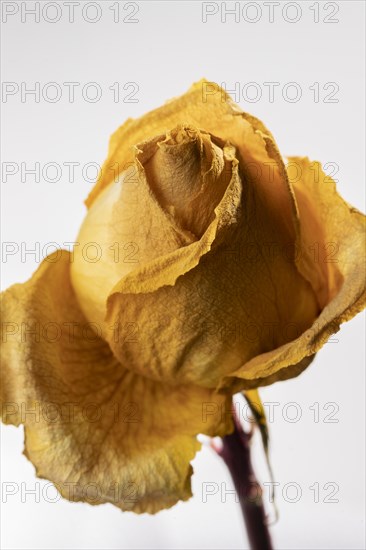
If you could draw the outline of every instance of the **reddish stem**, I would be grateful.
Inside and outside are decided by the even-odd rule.
[[[224,460],[229,470],[234,483],[235,488],[238,495],[243,516],[246,527],[251,550],[273,550],[262,499],[262,491],[260,485],[256,479],[252,465],[250,455],[250,444],[251,434],[244,431],[235,415],[234,416],[234,432],[223,437],[223,447],[218,453]]]

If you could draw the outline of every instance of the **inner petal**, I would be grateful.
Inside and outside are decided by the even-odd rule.
[[[172,216],[174,220],[181,228],[194,234],[197,238],[201,237],[214,217],[214,210],[222,198],[231,176],[231,167],[225,157],[225,147],[209,134],[192,126],[180,125],[168,133],[161,140],[156,142],[155,150],[150,158],[143,163],[147,180],[162,208]]]

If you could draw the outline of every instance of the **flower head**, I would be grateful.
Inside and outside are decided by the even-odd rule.
[[[155,512],[190,496],[191,461],[198,449],[197,434],[223,435],[231,431],[230,402],[233,393],[292,377],[304,370],[330,335],[365,306],[365,247],[364,216],[342,199],[316,163],[318,179],[308,158],[290,158],[287,168],[271,134],[261,122],[240,110],[219,86],[201,80],[185,94],[136,120],[128,120],[111,138],[109,154],[96,185],[87,200],[88,211],[72,254],[62,250],[48,257],[29,281],[12,287],[3,294],[3,366],[1,390],[3,422],[26,425],[26,454],[36,467],[38,475],[52,480],[66,498],[94,503],[111,502],[126,510]],[[92,244],[99,253],[93,259],[85,252]],[[290,165],[297,166],[297,181],[291,178]],[[39,415],[23,413],[31,407],[39,407]],[[23,326],[33,327],[33,333],[24,335]],[[95,483],[93,495],[85,488]]]

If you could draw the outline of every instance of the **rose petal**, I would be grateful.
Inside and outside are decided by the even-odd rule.
[[[164,138],[157,138],[148,142],[148,152],[145,144],[137,145],[141,152],[138,157],[145,170],[146,177],[150,187],[158,198],[161,206],[171,214],[171,218],[182,228],[190,232],[197,238],[201,237],[214,217],[214,210],[222,198],[231,177],[231,170],[226,170],[226,164],[229,164],[224,155],[225,143],[214,139],[211,135],[192,126],[184,126],[180,125],[167,134]]]
[[[200,125],[211,133],[233,145],[239,162],[239,176],[227,188],[217,216],[223,228],[231,219],[231,231],[225,234],[219,246],[200,248],[194,243],[161,257],[122,278],[110,293],[106,320],[119,330],[119,342],[109,341],[116,356],[133,369],[155,379],[177,384],[190,382],[207,387],[215,387],[223,376],[238,369],[256,356],[274,349],[295,338],[311,325],[319,313],[319,305],[311,286],[298,270],[295,263],[295,246],[299,230],[298,215],[293,192],[282,160],[271,135],[264,134],[265,128],[260,122],[240,111],[223,91],[215,85],[203,81],[193,86],[187,94],[142,118],[144,125],[163,123],[165,119]],[[137,322],[141,336],[139,345],[124,343],[126,319]],[[204,85],[213,87],[205,102],[201,97]],[[216,231],[213,240],[205,234],[202,243],[217,241]],[[140,121],[134,121],[132,125],[137,131]],[[190,252],[197,249],[200,254],[192,257]],[[250,255],[252,249],[256,255],[254,260]],[[234,225],[231,212],[236,212]],[[226,201],[230,196],[232,206]]]
[[[221,387],[222,391],[256,387],[295,376],[308,366],[315,354],[325,343],[331,335],[339,330],[340,324],[349,320],[365,307],[366,295],[366,257],[365,216],[349,204],[337,193],[334,181],[322,171],[319,163],[311,163],[308,158],[291,157],[288,164],[295,163],[302,177],[292,183],[299,211],[300,221],[300,235],[298,243],[297,263],[299,270],[311,284],[323,309],[321,313],[311,326],[299,338],[268,353],[260,355],[254,358],[224,380]]]
[[[222,435],[231,430],[231,420],[225,411],[230,410],[228,400],[213,393],[193,386],[171,387],[150,381],[129,371],[116,361],[107,345],[95,334],[98,327],[87,322],[78,308],[69,278],[70,256],[66,251],[60,251],[46,259],[28,283],[11,287],[3,296],[3,327],[1,405],[3,421],[17,425],[25,423],[25,454],[36,467],[37,475],[53,481],[64,497],[96,504],[110,502],[125,510],[153,513],[190,497],[191,460],[200,446],[195,436],[199,433]]]
[[[237,220],[241,194],[241,185],[234,148],[206,134],[200,135],[205,149],[198,169],[204,171],[202,184],[204,192],[207,185],[215,188],[217,192],[207,191],[205,200],[198,200],[192,204],[193,215],[198,221],[193,229],[205,229],[200,239],[179,223],[183,218],[170,215],[159,201],[152,189],[157,182],[151,182],[151,166],[147,173],[145,167],[157,151],[158,144],[170,139],[171,133],[141,143],[135,151],[135,161],[132,165],[133,173],[124,173],[116,183],[107,187],[92,205],[82,225],[74,252],[74,260],[71,267],[71,279],[80,305],[87,318],[102,325],[107,311],[107,299],[110,294],[133,292],[151,292],[165,285],[173,285],[178,277],[196,266],[206,253],[220,244]],[[191,219],[187,215],[186,220],[189,226]],[[222,162],[218,161],[220,152]],[[94,250],[99,251],[98,257]],[[186,151],[179,150],[184,155]]]
[[[308,281],[299,273],[294,260],[295,242],[284,240],[284,233],[276,226],[271,206],[263,197],[264,190],[250,179],[245,181],[241,190],[241,180],[233,177],[217,210],[217,219],[224,228],[227,216],[236,211],[235,222],[218,246],[202,249],[199,263],[191,261],[191,250],[199,247],[196,242],[157,259],[123,278],[114,288],[109,298],[107,321],[119,331],[118,342],[106,336],[117,358],[132,369],[156,380],[165,380],[172,384],[192,383],[206,387],[216,387],[223,376],[229,374],[257,356],[276,348],[293,339],[310,327],[320,311],[317,299]],[[139,343],[126,342],[126,323],[132,321],[138,325]],[[241,197],[239,206],[235,197]]]
[[[266,202],[270,208],[278,233],[282,233],[283,239],[288,243],[296,239],[296,208],[281,156],[271,135],[260,121],[244,112],[235,104],[227,93],[215,83],[203,79],[192,85],[186,94],[171,100],[161,107],[152,111],[137,119],[128,119],[111,137],[108,155],[96,185],[90,194],[86,202],[89,207],[101,191],[111,183],[117,172],[123,172],[125,168],[134,158],[134,145],[168,131],[179,124],[196,126],[234,145],[237,150],[237,156],[248,180],[249,176],[263,192],[262,200]]]
[[[297,270],[295,263],[295,245],[299,235],[298,214],[292,189],[281,157],[272,136],[261,122],[240,110],[223,90],[213,83],[199,81],[184,95],[135,121],[129,121],[112,137],[109,161],[122,166],[132,158],[134,144],[148,135],[177,124],[194,125],[233,145],[239,164],[239,177],[233,178],[234,185],[229,184],[216,217],[220,220],[222,239],[218,239],[216,225],[210,224],[211,234],[206,233],[200,240],[166,253],[164,237],[160,239],[161,251],[158,257],[123,276],[110,293],[106,322],[114,324],[119,332],[119,342],[109,341],[117,358],[134,369],[158,380],[168,380],[172,383],[192,382],[213,388],[222,376],[236,369],[254,357],[293,339],[312,324],[320,309],[310,285]],[[126,320],[137,322],[141,335],[140,346],[124,344]],[[254,340],[240,334],[232,344],[231,331],[246,331],[253,320],[257,334]],[[105,169],[88,203],[110,182],[106,176],[111,171]],[[251,246],[259,256],[254,261],[247,257],[227,261],[228,254],[250,254]],[[207,326],[218,326],[224,338],[207,338]],[[190,314],[199,318],[198,333],[188,318]],[[141,203],[140,210],[149,215],[149,204]],[[236,235],[222,229],[237,226]],[[142,230],[146,235],[146,227],[142,223]]]

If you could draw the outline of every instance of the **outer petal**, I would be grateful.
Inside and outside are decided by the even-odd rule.
[[[223,382],[222,390],[254,387],[267,384],[299,374],[311,361],[314,355],[328,339],[330,335],[338,331],[341,323],[349,320],[365,307],[366,297],[366,255],[365,216],[343,200],[337,192],[334,181],[324,173],[318,163],[310,162],[308,158],[291,157],[288,161],[297,165],[297,172],[302,176],[293,185],[300,218],[300,234],[296,253],[298,269],[311,284],[323,309],[311,327],[295,340],[272,351],[254,358],[245,364]]]
[[[191,461],[199,447],[195,434],[222,435],[231,430],[231,419],[224,412],[231,407],[226,399],[212,392],[188,385],[174,388],[150,381],[127,370],[115,360],[107,344],[101,340],[79,310],[69,279],[70,256],[66,251],[60,251],[45,260],[31,279],[23,285],[15,285],[3,294],[3,344],[1,397],[3,422],[16,424],[25,423],[25,454],[35,465],[38,476],[52,480],[65,498],[97,504],[108,501],[125,510],[153,513],[190,497]]]

